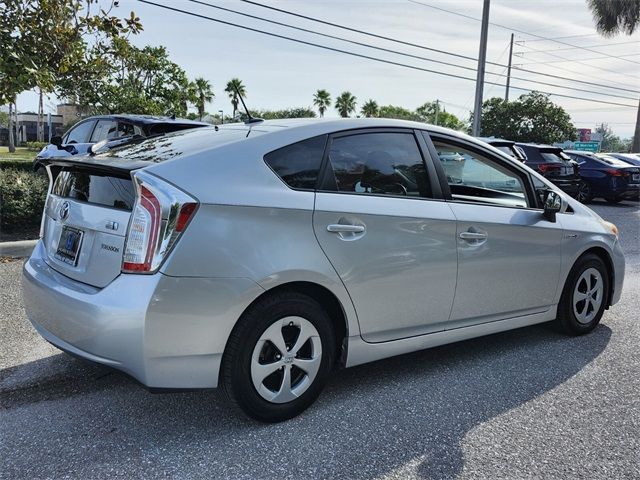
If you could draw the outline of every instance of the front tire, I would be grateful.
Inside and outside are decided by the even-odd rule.
[[[311,405],[319,395],[327,380],[333,366],[336,344],[332,321],[319,303],[307,296],[296,292],[281,292],[260,300],[243,314],[229,339],[222,362],[222,380],[224,389],[230,400],[249,416],[257,420],[271,423],[283,421],[295,417]]]
[[[591,332],[597,326],[601,319],[608,301],[609,283],[609,277],[606,265],[600,257],[594,254],[587,254],[576,261],[568,276],[558,307],[556,322],[563,331],[570,335],[579,335]]]

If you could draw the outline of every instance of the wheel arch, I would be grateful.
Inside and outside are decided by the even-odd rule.
[[[257,297],[245,308],[244,313],[266,297],[287,291],[300,293],[311,297],[321,305],[329,316],[333,325],[336,338],[336,351],[338,352],[337,359],[339,366],[342,367],[346,364],[348,339],[350,332],[348,315],[342,303],[336,294],[326,287],[317,283],[309,281],[290,281],[273,287],[266,290]]]
[[[611,305],[612,296],[615,283],[615,272],[612,258],[609,252],[603,246],[591,246],[579,254],[574,261],[571,267],[572,268],[579,259],[589,254],[593,254],[597,256],[605,263],[607,270],[609,283],[607,293],[606,291],[607,298],[606,296],[605,308],[608,309]],[[567,278],[571,270],[570,268],[567,274]],[[565,282],[566,284],[566,277]]]

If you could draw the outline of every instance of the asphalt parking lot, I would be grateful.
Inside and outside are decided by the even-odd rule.
[[[263,425],[247,419],[229,407],[220,391],[152,395],[123,375],[62,354],[39,337],[24,316],[19,283],[22,261],[0,264],[0,479],[66,478],[231,478],[235,479],[410,478],[546,478],[640,478],[640,204],[625,201],[615,206],[595,202],[593,208],[602,216],[618,225],[627,258],[627,275],[621,303],[606,312],[602,323],[591,335],[575,338],[562,336],[544,324],[394,358],[338,372],[316,404],[299,417],[279,425]]]

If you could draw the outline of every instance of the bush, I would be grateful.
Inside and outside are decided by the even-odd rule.
[[[43,148],[49,144],[46,142],[40,142],[34,141],[32,142],[26,142],[26,146],[28,151],[32,151],[39,152]]]
[[[16,169],[1,168],[0,173],[0,228],[4,231],[10,231],[21,230],[39,225],[40,223],[46,197],[48,182],[44,177]]]
[[[2,171],[10,169],[17,170],[25,172],[33,172],[33,162],[29,161],[17,160],[0,160],[0,171]]]

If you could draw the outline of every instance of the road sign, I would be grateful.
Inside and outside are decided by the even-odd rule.
[[[574,150],[583,151],[587,151],[597,153],[600,149],[600,142],[574,142],[573,147]]]

